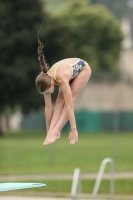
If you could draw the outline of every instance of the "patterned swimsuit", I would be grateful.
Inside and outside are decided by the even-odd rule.
[[[89,64],[85,61],[81,59],[79,59],[78,62],[74,63],[76,64],[71,64],[67,62],[63,61],[59,62],[62,63],[64,63],[69,65],[71,67],[72,71],[72,76],[70,80],[70,81],[76,78],[81,71],[84,66],[89,66]],[[58,84],[58,81],[56,77],[56,72],[59,65],[59,63],[56,63],[54,66],[49,69],[48,73],[51,72],[55,67],[54,78],[55,80]]]
[[[77,76],[80,72],[84,66],[88,66],[89,64],[85,61],[81,59],[80,59],[77,64],[72,65],[73,70],[73,74],[71,80],[77,77]]]

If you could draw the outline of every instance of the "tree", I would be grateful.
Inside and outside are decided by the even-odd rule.
[[[42,102],[42,98],[38,94],[35,87],[35,78],[38,73],[40,69],[39,64],[37,58],[37,39],[36,35],[39,28],[44,15],[44,11],[42,9],[42,5],[40,1],[36,0],[35,1],[29,0],[22,0],[16,1],[10,0],[4,1],[6,0],[0,0],[0,39],[1,43],[0,48],[0,78],[1,82],[0,87],[0,92],[1,96],[0,101],[0,114],[8,107],[13,109],[16,105],[20,105],[24,111],[27,111],[33,107],[37,108],[40,104]]]
[[[88,5],[88,2],[84,0],[83,1],[77,0],[76,1],[70,2],[64,5],[60,11],[52,16],[53,18],[53,26],[49,30],[47,36],[43,39],[45,46],[46,57],[49,63],[53,64],[52,63],[60,59],[67,57],[80,57],[86,60],[90,65],[94,72],[99,70],[110,71],[116,70],[116,65],[121,47],[122,35],[119,22],[104,6],[94,6]]]
[[[113,14],[119,18],[121,18],[130,13],[132,13],[133,15],[133,8],[129,7],[128,2],[127,0],[91,0],[91,3],[94,4],[102,4],[108,7],[108,8]]]

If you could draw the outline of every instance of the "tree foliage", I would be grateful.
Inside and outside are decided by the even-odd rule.
[[[132,13],[133,15],[133,8],[129,7],[128,2],[128,0],[91,0],[91,3],[96,4],[103,4],[108,7],[108,8],[113,14],[119,18],[125,17],[123,16],[130,14],[128,13]]]
[[[21,0],[17,1],[9,0],[0,0],[0,39],[1,43],[0,48],[0,78],[1,82],[0,87],[0,92],[1,96],[0,101],[0,107],[1,113],[6,107],[10,106],[12,109],[16,104],[22,106],[23,110],[28,111],[32,107],[36,107],[40,106],[41,99],[37,94],[35,86],[35,78],[39,71],[40,70],[37,58],[37,39],[36,35],[42,20],[44,13],[42,9],[42,4],[37,0],[31,1],[33,0]]]
[[[75,0],[77,1],[70,2],[66,4],[57,12],[59,13],[54,14],[51,20],[53,25],[49,30],[47,35],[43,40],[46,46],[46,57],[51,65],[54,62],[67,57],[80,57],[86,60],[90,65],[94,72],[98,70],[110,71],[115,70],[121,46],[122,36],[120,29],[120,25],[117,19],[103,6],[92,6],[87,4],[89,3],[85,0],[81,1]]]

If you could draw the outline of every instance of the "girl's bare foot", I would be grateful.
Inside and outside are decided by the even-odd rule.
[[[56,133],[51,131],[49,132],[48,133],[45,140],[43,144],[43,146],[46,146],[53,143],[54,142],[58,139],[60,138],[60,134],[61,133],[57,132]]]

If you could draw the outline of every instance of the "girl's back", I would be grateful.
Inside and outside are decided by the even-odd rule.
[[[78,58],[68,58],[61,60],[56,63],[64,63],[72,65],[76,64],[80,59]],[[54,66],[56,64],[55,62]]]

